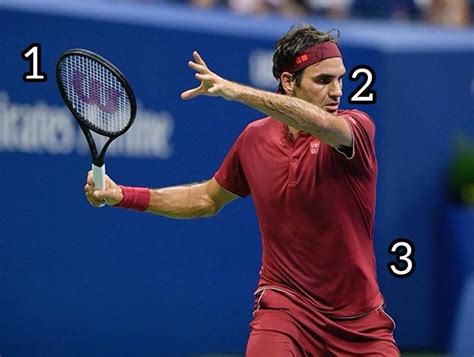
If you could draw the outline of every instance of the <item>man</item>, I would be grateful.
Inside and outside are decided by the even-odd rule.
[[[108,177],[105,191],[94,190],[90,172],[85,189],[88,199],[94,206],[103,203],[178,218],[214,215],[227,203],[238,197],[253,196],[262,234],[263,261],[246,356],[253,357],[313,356],[398,356],[399,352],[393,337],[394,321],[383,311],[383,299],[378,286],[373,248],[373,233],[377,164],[374,149],[375,125],[366,113],[355,110],[338,110],[342,93],[342,79],[346,71],[335,38],[308,25],[294,27],[278,41],[273,60],[273,72],[279,83],[278,93],[266,92],[229,81],[212,72],[198,53],[193,52],[194,60],[188,63],[201,85],[182,93],[183,100],[203,95],[221,97],[233,101],[237,101],[266,113],[269,117],[252,122],[240,135],[214,177],[204,183],[159,189],[138,188],[118,186]]]

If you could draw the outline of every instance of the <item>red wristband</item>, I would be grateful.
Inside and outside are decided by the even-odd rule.
[[[145,211],[148,207],[150,203],[150,198],[151,194],[149,188],[134,187],[130,187],[118,185],[122,189],[123,197],[122,201],[114,207],[133,209],[139,211]]]

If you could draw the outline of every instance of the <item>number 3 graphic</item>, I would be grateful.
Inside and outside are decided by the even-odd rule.
[[[414,243],[407,239],[401,238],[392,242],[388,250],[389,254],[395,255],[397,259],[397,263],[391,262],[387,264],[388,269],[391,274],[398,278],[403,278],[407,277],[413,273],[416,267],[416,262],[414,258],[415,250]]]

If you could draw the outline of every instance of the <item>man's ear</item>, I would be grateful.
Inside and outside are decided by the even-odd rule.
[[[280,77],[281,84],[287,95],[292,95],[294,94],[295,82],[293,79],[293,75],[291,73],[287,72],[283,72]]]

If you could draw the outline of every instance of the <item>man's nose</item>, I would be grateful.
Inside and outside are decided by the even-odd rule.
[[[338,81],[334,81],[330,89],[330,96],[338,98],[342,96],[342,83],[341,83]]]

